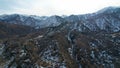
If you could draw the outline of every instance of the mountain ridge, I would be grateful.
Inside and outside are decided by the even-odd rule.
[[[120,8],[116,7],[117,8],[113,7],[108,7],[106,8],[105,8],[96,12],[96,13],[81,15],[76,15],[64,16],[63,18],[59,16],[56,16],[56,15],[48,17],[44,16],[38,17],[40,16],[26,16],[17,14],[7,15],[0,16],[0,21],[3,22],[18,24],[25,25],[33,27],[37,29],[47,27],[52,27],[60,25],[61,23],[68,22],[78,22],[82,21],[84,22],[82,23],[87,25],[84,25],[92,31],[97,30],[95,29],[99,29],[103,30],[108,29],[105,27],[109,27],[111,29],[109,30],[105,30],[108,32],[113,32],[118,31],[120,30],[120,26],[118,20],[119,22],[120,16],[120,12],[119,14]],[[101,18],[101,22],[104,24],[100,24],[99,18],[100,20]],[[90,28],[92,26],[95,28]],[[109,24],[107,23],[105,22],[109,22]],[[114,22],[118,22],[117,24]],[[113,20],[110,19],[114,18],[113,19]],[[88,19],[89,21],[89,22],[87,21]],[[90,23],[91,21],[91,25]],[[108,20],[110,21],[107,21]]]

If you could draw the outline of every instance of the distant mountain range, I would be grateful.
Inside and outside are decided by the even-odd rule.
[[[73,15],[61,17],[59,16],[49,16],[51,17],[43,16],[33,16],[35,15],[28,16],[16,14],[8,15],[1,15],[0,17],[0,21],[3,22],[10,23],[14,24],[25,25],[33,27],[37,29],[47,27],[51,27],[60,25],[62,23],[68,22],[72,22],[74,23],[72,24],[77,26],[75,27],[74,28],[80,28],[78,29],[82,31],[82,28],[78,26],[84,26],[85,29],[88,29],[92,31],[103,30],[107,31],[108,32],[115,32],[120,30],[120,23],[119,25],[120,17],[120,8],[118,7],[108,7],[106,8],[105,8],[95,13],[82,15]],[[73,27],[71,25],[71,28],[73,28]]]

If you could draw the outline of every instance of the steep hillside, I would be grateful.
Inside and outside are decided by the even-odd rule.
[[[2,22],[0,22],[0,38],[4,38],[13,37],[17,36],[16,37],[18,36],[27,34],[34,31],[34,28],[28,26],[24,26],[15,24],[11,24]]]

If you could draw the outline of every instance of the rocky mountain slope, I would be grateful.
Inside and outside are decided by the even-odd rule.
[[[74,15],[62,17],[58,16],[45,17],[29,16],[23,19],[25,19],[25,20],[21,22],[21,18],[19,17],[20,15],[17,16],[12,18],[10,14],[10,19],[5,17],[8,17],[6,16],[2,17],[1,15],[0,20],[0,21],[5,22],[11,24],[17,24],[31,27],[39,29],[35,32],[30,33],[26,36],[21,38],[22,37],[17,37],[13,39],[11,38],[3,40],[0,41],[0,67],[3,68],[120,68],[120,8],[118,7],[108,7],[110,8],[105,8],[97,12],[92,14],[80,15]],[[34,26],[32,25],[34,22]],[[37,20],[37,25],[36,23]]]

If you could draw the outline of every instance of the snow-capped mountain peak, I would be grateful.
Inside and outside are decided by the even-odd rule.
[[[110,6],[112,7],[107,7],[102,9],[97,12],[98,13],[120,13],[120,7],[114,7]]]

